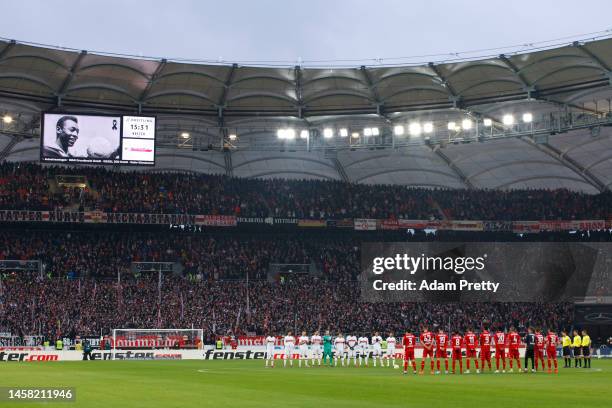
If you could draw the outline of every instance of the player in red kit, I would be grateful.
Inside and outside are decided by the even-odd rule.
[[[505,374],[506,368],[506,357],[505,353],[506,345],[506,334],[499,328],[495,333],[493,338],[495,345],[496,373],[499,373],[500,367],[500,358],[503,364],[503,371]]]
[[[508,335],[508,354],[510,371],[513,372],[513,362],[516,360],[518,371],[519,369],[519,373],[521,369],[521,364],[520,359],[519,350],[521,342],[521,338],[514,327],[512,326]]]
[[[425,360],[429,357],[430,361],[430,373],[433,374],[434,370],[434,337],[432,333],[428,329],[426,326],[424,326],[419,339],[423,348],[423,357],[422,357],[420,374],[424,373],[425,364]]]
[[[439,374],[441,366],[440,359],[444,359],[445,369],[445,373],[448,374],[448,360],[447,351],[449,340],[448,335],[440,328],[436,336],[436,359],[437,369],[436,374]]]
[[[462,361],[463,363],[462,357],[462,353],[463,337],[456,330],[451,339],[452,357],[452,371],[455,375],[455,369],[456,361],[459,361],[459,368],[461,374],[462,372],[462,366],[463,368]]]
[[[545,368],[544,358],[545,342],[545,337],[539,328],[537,328],[535,334],[535,367],[536,371],[538,370],[539,360],[542,364],[542,370],[546,369]]]
[[[466,333],[464,337],[464,341],[466,349],[466,374],[469,374],[470,370],[470,360],[473,359],[476,370],[479,372],[479,368],[478,363],[476,348],[477,348],[477,337],[473,330],[469,329],[467,333]]]
[[[548,367],[548,373],[551,373],[553,362],[554,364],[554,372],[558,373],[557,351],[556,348],[559,343],[559,338],[556,333],[551,330],[550,329],[545,339],[546,347],[546,351]]]
[[[485,326],[480,335],[480,357],[483,373],[485,368],[485,362],[486,362],[490,371],[492,370],[491,357],[491,353],[492,335]]]
[[[405,334],[402,339],[402,344],[404,347],[404,369],[403,373],[407,374],[408,365],[410,360],[411,361],[414,375],[416,372],[416,364],[415,357],[414,353],[416,344],[416,337],[412,334],[410,330],[407,330]]]

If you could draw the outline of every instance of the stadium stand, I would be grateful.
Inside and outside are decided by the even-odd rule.
[[[355,275],[359,268],[359,243],[363,238],[344,234],[335,237],[277,233],[255,236],[248,234],[97,232],[89,231],[19,231],[0,232],[0,259],[43,259],[43,274],[5,271],[1,287],[3,312],[0,327],[14,333],[39,333],[47,337],[106,334],[114,327],[203,327],[208,340],[216,335],[252,333],[282,332],[297,322],[306,329],[331,328],[365,333],[373,327],[386,331],[395,330],[414,324],[444,324],[451,319],[455,327],[465,327],[473,321],[502,321],[522,329],[529,325],[543,325],[559,328],[568,327],[573,313],[571,303],[550,304],[512,303],[455,305],[406,303],[400,304],[366,303],[361,301]],[[584,234],[546,233],[521,237],[514,234],[440,232],[439,236],[419,234],[409,237],[388,233],[377,238],[392,240],[474,240],[542,240],[611,241],[612,235],[608,232]],[[265,278],[270,262],[315,263],[320,275],[271,281]],[[182,275],[164,274],[160,283],[157,274],[135,273],[129,269],[132,261],[165,261],[182,263],[185,267]]]
[[[0,325],[18,335],[37,333],[51,339],[59,337],[96,336],[107,334],[115,327],[202,327],[208,340],[217,335],[256,333],[282,333],[296,324],[310,331],[326,328],[368,334],[374,329],[382,331],[393,330],[399,332],[407,327],[418,328],[419,324],[440,325],[452,321],[454,327],[465,329],[475,321],[493,321],[515,326],[523,330],[530,324],[559,328],[570,327],[572,315],[572,303],[544,304],[520,303],[476,304],[408,304],[362,303],[359,299],[357,283],[350,285],[328,282],[292,280],[283,284],[260,281],[250,282],[250,290],[258,295],[250,297],[250,310],[245,310],[244,302],[246,286],[244,281],[194,282],[181,278],[174,278],[162,281],[161,304],[158,304],[158,278],[121,281],[38,279],[29,276],[17,275],[4,280],[4,312]]]
[[[612,199],[612,110],[609,97],[612,38],[487,59],[413,66],[323,69],[299,67],[269,68],[130,58],[0,41],[0,217],[0,263],[4,262],[0,282],[0,331],[19,335],[38,334],[47,338],[108,335],[113,328],[203,327],[209,345],[215,336],[231,333],[280,334],[293,325],[310,331],[322,327],[354,333],[399,330],[419,324],[440,325],[451,320],[458,329],[486,320],[525,329],[528,325],[569,328],[574,306],[569,303],[424,304],[412,303],[389,304],[360,302],[358,283],[360,244],[366,241],[611,241]],[[156,115],[155,167],[145,168],[40,165],[42,113],[48,111]],[[169,218],[160,223],[109,222],[113,214],[192,215],[201,219]],[[269,279],[272,266],[284,264],[307,265],[316,272],[307,276]],[[148,262],[173,264],[172,273],[143,273],[134,265]],[[395,125],[409,127],[413,122],[419,124],[416,134],[395,134]],[[276,136],[287,127],[300,136],[289,141]],[[606,294],[609,276],[594,277]],[[27,272],[21,267],[32,260],[40,269]],[[432,125],[426,137],[420,124]],[[527,112],[531,120],[519,120]]]
[[[130,172],[118,174],[104,169],[89,168],[42,167],[38,164],[0,164],[0,209],[33,210],[50,210],[70,208],[124,213],[129,212],[179,214],[217,214],[247,217],[279,217],[311,219],[377,218],[384,219],[452,219],[513,220],[520,219],[543,220],[604,219],[612,218],[612,193],[589,194],[561,189],[552,190],[542,189],[505,191],[409,188],[391,185],[367,185],[333,181],[268,179],[262,180],[231,178],[225,176],[181,174],[165,172],[155,173]],[[83,176],[87,181],[87,188],[63,187],[51,193],[50,184],[60,175]]]

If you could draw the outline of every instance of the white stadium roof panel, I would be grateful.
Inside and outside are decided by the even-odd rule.
[[[0,151],[4,150],[7,146],[8,146],[12,139],[12,137],[8,135],[4,135],[0,134]]]
[[[463,187],[461,180],[431,149],[424,147],[416,147],[408,149],[373,151],[368,150],[349,152],[345,151],[338,153],[338,158],[347,174],[350,181],[358,183],[375,184],[395,184],[416,186],[445,187],[455,188]]]
[[[589,130],[579,131],[561,135],[552,139],[550,144],[556,148],[567,158],[578,163],[587,171],[591,173],[600,180],[609,188],[612,187],[612,128],[602,128],[598,136],[593,136]]]
[[[38,162],[40,155],[40,139],[26,139],[18,142],[13,146],[8,155],[6,159],[10,161],[23,162],[21,161],[30,162]]]
[[[167,171],[185,171],[212,174],[225,174],[225,165],[223,160],[223,156],[214,152],[193,151],[172,149],[159,149],[156,153],[156,167],[148,171],[162,170]]]
[[[332,180],[341,178],[340,177],[332,162],[321,153],[295,152],[286,153],[262,152],[237,152],[232,154],[232,158],[233,176],[240,177],[275,178],[304,179],[328,179]]]

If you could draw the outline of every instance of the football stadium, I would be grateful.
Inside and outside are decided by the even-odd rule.
[[[63,403],[76,407],[459,407],[493,405],[497,407],[612,407],[612,30],[593,33],[505,47],[450,54],[403,58],[350,59],[238,60],[156,57],[123,52],[121,42],[110,41],[109,51],[95,51],[14,39],[8,31],[0,35],[0,407],[33,407]],[[86,47],[77,36],[71,44]]]

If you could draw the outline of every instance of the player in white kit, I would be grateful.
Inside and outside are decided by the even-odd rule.
[[[389,335],[386,340],[387,344],[387,352],[385,358],[387,361],[387,367],[391,366],[395,366],[395,352],[397,341],[392,332],[390,332]]]
[[[372,350],[373,366],[376,367],[376,363],[377,357],[380,361],[381,366],[383,366],[382,346],[382,342],[383,340],[379,333],[380,332],[375,332],[371,342],[372,346]]]
[[[304,360],[306,368],[307,366],[308,368],[308,362],[309,342],[310,340],[305,331],[303,331],[301,336],[298,338],[299,352],[299,367],[303,366],[302,365],[302,360]]]
[[[273,335],[268,335],[265,340],[266,348],[266,365],[264,366],[268,367],[270,362],[270,367],[274,367],[274,351],[275,347],[276,339]]]
[[[365,367],[367,367],[369,358],[368,359],[369,345],[369,340],[366,336],[361,336],[358,340],[359,367],[360,366],[361,366],[365,360]]]
[[[284,338],[284,351],[285,357],[283,362],[283,366],[286,367],[287,360],[290,359],[290,365],[293,366],[293,362],[294,356],[293,358],[295,347],[295,339],[290,330],[287,335]]]
[[[356,336],[352,335],[348,335],[346,338],[347,352],[347,366],[350,366],[350,362],[351,358],[353,358],[354,366],[357,366],[358,343],[358,340]]]
[[[333,365],[337,366],[338,364],[338,359],[341,359],[341,365],[344,366],[345,364],[345,339],[342,335],[342,333],[338,333],[337,337],[334,339],[335,353],[335,364]]]
[[[321,366],[322,352],[322,339],[318,331],[317,330],[313,336],[311,336],[311,352],[312,364],[314,367],[315,363],[315,358],[318,362],[318,365]]]

